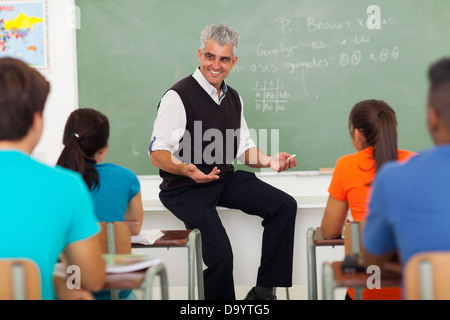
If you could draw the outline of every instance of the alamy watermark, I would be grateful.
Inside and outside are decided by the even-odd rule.
[[[66,273],[69,275],[66,280],[66,284],[67,288],[71,290],[74,289],[81,289],[81,271],[79,266],[75,265],[71,265],[67,267]]]
[[[376,29],[381,29],[381,10],[379,6],[375,5],[371,5],[367,8],[366,13],[369,15],[367,20],[366,23],[367,28],[371,30]]]
[[[170,138],[172,142],[179,142],[177,151],[175,153],[177,158],[186,163],[200,164],[204,163],[209,165],[216,164],[229,164],[233,163],[236,155],[237,148],[245,150],[249,149],[251,145],[240,146],[239,143],[249,143],[249,139],[241,139],[241,134],[248,136],[255,144],[259,150],[267,154],[278,154],[280,148],[279,129],[250,129],[246,132],[240,129],[226,129],[225,132],[215,128],[211,128],[204,130],[202,121],[194,121],[194,129],[192,133],[185,129],[180,129],[173,131]],[[256,155],[249,155],[248,164],[257,164],[257,159]]]
[[[379,266],[375,265],[370,265],[369,267],[368,265],[366,272],[367,274],[371,274],[368,278],[366,282],[366,287],[369,289],[380,289],[381,287],[381,271]]]

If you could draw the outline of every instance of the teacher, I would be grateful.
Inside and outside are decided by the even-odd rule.
[[[239,210],[262,218],[263,233],[261,258],[256,284],[245,297],[250,300],[275,299],[274,287],[290,287],[292,283],[292,268],[294,231],[297,203],[290,195],[260,180],[251,172],[235,170],[232,164],[236,159],[253,168],[269,168],[279,172],[295,167],[298,162],[288,153],[282,152],[274,156],[266,155],[257,148],[251,139],[243,111],[243,102],[237,91],[227,85],[225,80],[237,62],[239,35],[233,28],[223,25],[209,25],[201,33],[201,45],[198,51],[199,66],[193,74],[177,82],[161,99],[154,125],[149,151],[152,164],[159,168],[162,179],[159,196],[162,203],[190,229],[197,228],[201,231],[203,258],[207,268],[204,272],[205,299],[235,299],[233,275],[233,253],[229,239],[215,207],[221,206]]]

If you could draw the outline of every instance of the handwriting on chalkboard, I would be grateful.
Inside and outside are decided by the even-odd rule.
[[[278,27],[274,24],[278,36],[251,44],[246,48],[252,58],[239,62],[231,72],[238,73],[253,73],[257,80],[254,89],[255,109],[262,112],[279,112],[286,111],[289,107],[289,93],[283,82],[288,83],[291,87],[301,85],[300,90],[291,91],[298,99],[299,95],[309,100],[318,98],[317,93],[306,90],[306,84],[315,77],[324,75],[320,70],[333,69],[325,72],[338,72],[346,70],[348,75],[359,66],[365,67],[369,65],[393,62],[401,58],[401,41],[395,40],[387,43],[379,36],[391,32],[398,21],[392,17],[387,17],[380,20],[381,30],[374,31],[366,27],[366,19],[344,19],[340,21],[326,21],[320,18],[307,17],[295,19],[286,18],[279,20]]]
[[[275,80],[267,81],[257,81],[254,89],[255,93],[256,110],[259,110],[263,112],[272,111],[276,113],[282,111],[286,110],[286,105],[289,101],[290,94],[281,82],[279,78]]]

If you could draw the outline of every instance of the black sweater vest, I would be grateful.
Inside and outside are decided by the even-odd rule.
[[[204,186],[220,182],[234,170],[233,163],[238,149],[242,107],[238,93],[228,85],[225,97],[219,106],[212,99],[192,76],[188,76],[174,85],[171,89],[177,92],[183,103],[186,113],[186,128],[183,137],[180,141],[179,149],[173,154],[187,164],[192,163],[196,165],[198,169],[208,175],[216,165],[220,170],[219,179],[208,183],[200,184],[187,177],[172,174],[160,169],[160,176],[164,179],[160,186],[160,190],[171,190],[187,186]]]

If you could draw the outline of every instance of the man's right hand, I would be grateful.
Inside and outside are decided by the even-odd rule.
[[[220,171],[217,167],[214,167],[212,171],[208,174],[206,175],[193,164],[188,164],[186,168],[187,171],[186,176],[187,176],[195,181],[195,182],[200,183],[204,183],[219,179],[219,175]]]

